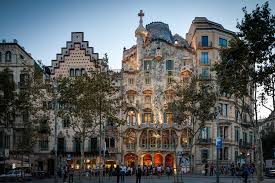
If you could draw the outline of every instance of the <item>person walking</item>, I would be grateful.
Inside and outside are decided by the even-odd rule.
[[[119,183],[120,177],[120,167],[121,166],[117,165],[116,169],[117,183]]]
[[[205,175],[206,177],[208,173],[208,169],[209,167],[208,162],[206,162],[205,167]]]
[[[125,165],[121,165],[121,182],[125,182],[124,181],[126,170],[126,166]]]
[[[141,178],[142,172],[140,165],[138,165],[138,167],[136,171],[136,183],[140,183],[141,182]]]
[[[73,183],[74,181],[74,169],[70,168],[69,169],[69,183]]]
[[[210,176],[213,176],[214,170],[214,166],[213,161],[210,166]]]

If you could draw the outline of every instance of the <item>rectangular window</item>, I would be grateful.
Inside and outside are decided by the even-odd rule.
[[[227,40],[223,38],[219,38],[219,46],[226,47],[227,47],[228,43],[228,41]]]
[[[128,81],[129,85],[134,85],[134,78],[129,78]]]
[[[168,84],[171,84],[173,80],[174,79],[170,76],[168,76],[167,81]]]
[[[228,104],[219,103],[221,104],[219,104],[220,106],[220,115],[224,117],[227,117],[228,115]]]
[[[228,147],[224,147],[223,158],[224,160],[228,160],[228,159],[229,153],[228,155],[229,151],[229,148]]]
[[[209,52],[202,52],[201,55],[200,64],[209,64],[208,53]]]
[[[4,137],[4,143],[5,141],[4,147],[6,148],[10,148],[10,135],[5,134]]]
[[[66,117],[63,121],[63,128],[68,128],[70,126],[70,122],[69,117]]]
[[[240,138],[240,132],[238,127],[235,127],[235,142],[239,142]]]
[[[39,140],[39,145],[40,151],[47,151],[48,149],[48,139],[41,139],[43,140]]]
[[[201,129],[200,138],[203,139],[209,139],[210,137],[210,128],[209,127],[205,127]]]
[[[144,123],[151,123],[152,121],[152,114],[150,113],[146,113],[142,114],[144,115],[144,121],[143,119]]]
[[[246,143],[247,143],[247,133],[245,132],[243,132],[243,142]]]
[[[150,77],[146,77],[145,80],[145,84],[148,85],[151,83],[151,78]]]
[[[202,68],[201,78],[202,77],[204,79],[208,79],[209,77],[209,68]]]
[[[73,151],[79,153],[81,148],[81,143],[80,138],[74,138],[74,150],[76,151]]]
[[[166,69],[167,71],[174,70],[174,61],[172,60],[167,60],[166,63]]]
[[[172,124],[173,122],[173,114],[171,112],[167,112],[166,115],[165,123],[166,121],[168,124]]]
[[[208,47],[208,36],[202,36],[201,39],[201,43],[202,47]]]
[[[151,69],[151,62],[153,62],[149,60],[145,60],[144,63],[144,71],[150,71]]]
[[[253,136],[251,131],[249,134],[249,143],[253,143]]]
[[[91,152],[96,152],[98,150],[97,147],[97,138],[91,138]]]
[[[209,154],[208,149],[202,149],[201,152],[201,159],[203,163],[207,161],[208,159]]]

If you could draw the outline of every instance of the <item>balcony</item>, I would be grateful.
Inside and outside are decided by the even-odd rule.
[[[200,59],[200,65],[211,65],[211,59],[205,60]]]
[[[198,140],[198,144],[211,144],[212,143],[212,139],[210,138],[205,139],[199,138]]]
[[[118,148],[114,147],[110,147],[105,150],[108,151],[108,153],[113,154],[118,153]]]
[[[174,151],[176,149],[176,145],[172,144],[161,144],[163,145],[159,144],[142,144],[141,147],[142,150],[147,151]]]
[[[212,41],[208,42],[208,44],[202,44],[202,42],[198,42],[198,46],[197,44],[198,48],[205,49],[206,49],[214,47],[212,46],[212,42],[210,42]]]

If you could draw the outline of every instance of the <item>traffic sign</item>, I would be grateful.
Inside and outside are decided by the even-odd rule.
[[[221,137],[217,137],[216,140],[216,148],[218,149],[222,149],[222,138]]]
[[[67,154],[67,160],[70,161],[72,159],[71,154]]]

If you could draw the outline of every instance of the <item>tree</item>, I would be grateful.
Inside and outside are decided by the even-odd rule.
[[[259,101],[257,98],[257,91],[259,87],[263,85],[268,86],[273,86],[273,80],[269,76],[274,74],[275,69],[274,65],[275,29],[275,17],[271,13],[271,9],[269,8],[268,1],[261,7],[257,5],[255,10],[250,13],[247,12],[246,8],[243,8],[244,16],[241,22],[236,25],[239,31],[229,44],[229,48],[225,48],[220,50],[221,62],[214,67],[217,72],[217,78],[222,92],[225,92],[232,96],[236,97],[237,101],[241,100],[242,101],[248,100],[252,98],[254,102],[254,112],[248,109],[246,102],[241,102],[240,107],[243,112],[247,112],[250,116],[251,123],[256,137],[256,155],[257,181],[260,182],[263,178],[263,161],[261,141],[259,130],[258,115],[258,107]],[[263,94],[270,94],[266,89]],[[273,96],[273,91],[270,92]],[[239,105],[239,102],[235,103]]]
[[[20,141],[16,145],[16,149],[19,155],[21,155],[21,166],[23,166],[23,159],[24,155],[29,156],[33,152],[33,148],[37,141],[44,132],[48,134],[50,133],[49,125],[48,121],[49,117],[49,111],[43,106],[43,102],[46,96],[45,93],[45,84],[43,81],[43,73],[41,68],[37,68],[29,68],[22,78],[20,82],[20,90],[16,93],[15,102],[15,108],[17,112],[17,115],[21,116],[22,122],[22,126],[23,128],[21,132],[21,137]],[[41,132],[42,128],[46,131]]]
[[[198,78],[194,75],[191,79],[190,83],[185,83],[183,82],[175,84],[177,85],[173,88],[176,88],[174,100],[169,104],[172,110],[175,117],[175,121],[181,125],[181,126],[186,127],[189,131],[189,136],[188,138],[190,150],[190,154],[191,172],[193,167],[192,156],[192,149],[196,142],[196,137],[198,133],[200,133],[201,129],[205,127],[205,122],[210,121],[214,119],[215,113],[214,109],[216,101],[216,93],[214,92],[213,81]]]
[[[83,169],[84,147],[85,143],[84,143],[87,138],[93,136],[100,136],[100,146],[102,147],[103,142],[101,142],[102,138],[102,128],[105,121],[110,120],[114,123],[118,123],[122,122],[117,116],[120,109],[120,98],[117,97],[118,92],[118,88],[113,85],[111,76],[110,71],[102,72],[97,70],[92,72],[90,76],[86,75],[80,76],[73,78],[63,78],[59,80],[59,102],[61,106],[59,113],[62,118],[69,117],[70,121],[70,126],[74,131],[76,136],[80,137],[81,155],[81,169]]]
[[[0,106],[0,127],[6,128],[10,126],[12,126],[13,118],[15,110],[14,108],[15,92],[15,84],[13,80],[14,79],[10,77],[9,68],[8,70],[7,68],[0,72],[0,99],[1,103]]]

